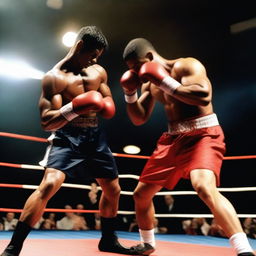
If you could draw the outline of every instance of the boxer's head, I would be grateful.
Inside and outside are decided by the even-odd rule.
[[[108,47],[108,43],[105,37],[101,31],[100,29],[95,26],[88,26],[81,28],[77,35],[76,42],[74,48],[74,54],[71,54],[77,57],[77,61],[79,62],[81,67],[85,67],[85,68],[96,63],[98,58],[100,57],[104,50]]]
[[[89,51],[95,49],[105,49],[108,47],[108,43],[107,40],[100,29],[95,26],[85,26],[87,27],[82,27],[78,33],[76,40],[76,42],[80,41],[81,39],[83,42],[83,48],[80,50],[85,51]]]
[[[127,64],[129,68],[134,70],[137,71],[144,62],[152,60],[155,50],[152,44],[147,40],[143,38],[137,38],[130,41],[125,48],[123,54],[123,58]]]

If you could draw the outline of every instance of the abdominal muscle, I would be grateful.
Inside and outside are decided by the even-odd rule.
[[[206,106],[202,106],[190,105],[182,102],[169,95],[167,95],[164,93],[159,89],[154,86],[153,85],[153,89],[151,86],[151,93],[154,98],[158,101],[163,104],[166,113],[167,119],[170,122],[182,120],[187,119],[208,115],[213,113],[213,108],[211,102],[210,104]]]

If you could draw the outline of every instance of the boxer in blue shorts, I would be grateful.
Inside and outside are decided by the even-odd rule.
[[[44,130],[53,132],[49,139],[51,143],[42,162],[45,167],[45,173],[40,185],[31,195],[26,202],[11,240],[1,256],[18,256],[25,240],[31,229],[41,217],[48,201],[59,189],[67,176],[79,178],[83,181],[87,178],[95,178],[103,190],[99,204],[101,220],[102,235],[98,247],[102,251],[133,255],[131,249],[122,246],[118,241],[115,231],[116,218],[120,193],[117,168],[111,152],[106,143],[104,135],[98,126],[97,114],[110,120],[115,114],[115,108],[110,89],[107,84],[107,75],[105,70],[97,64],[97,60],[101,55],[107,46],[107,40],[99,29],[93,25],[82,28],[79,32],[75,44],[64,58],[46,73],[42,81],[42,92],[39,103],[41,118],[41,123]]]
[[[82,180],[86,180],[96,178],[105,178],[114,179],[118,177],[118,171],[112,153],[107,144],[105,134],[102,129],[98,127],[98,120],[96,116],[92,118],[78,118],[65,127],[58,130],[49,137],[50,145],[47,150],[44,160],[40,163],[45,167],[52,168],[60,170],[65,173],[68,177],[75,178],[81,178]]]

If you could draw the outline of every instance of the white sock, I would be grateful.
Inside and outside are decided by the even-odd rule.
[[[154,248],[156,244],[155,241],[154,229],[148,230],[143,230],[139,229],[140,234],[141,242],[150,244],[150,246],[151,244]]]
[[[229,239],[229,240],[232,246],[235,250],[237,254],[247,252],[253,252],[252,248],[251,247],[247,238],[246,234],[242,232],[232,235]]]

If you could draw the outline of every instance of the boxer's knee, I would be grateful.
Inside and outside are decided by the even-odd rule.
[[[53,169],[47,169],[45,173],[45,175],[40,185],[37,190],[38,195],[42,200],[49,199],[61,186],[64,181],[65,177],[65,174],[57,170]]]
[[[216,196],[216,192],[217,194],[218,192],[215,186],[211,185],[207,184],[209,183],[199,182],[195,182],[197,183],[192,184],[199,197],[210,207],[212,207],[214,204]]]
[[[108,198],[109,200],[113,200],[120,197],[121,188],[119,184],[118,179],[97,179],[97,180],[101,187],[103,191],[104,197]]]

